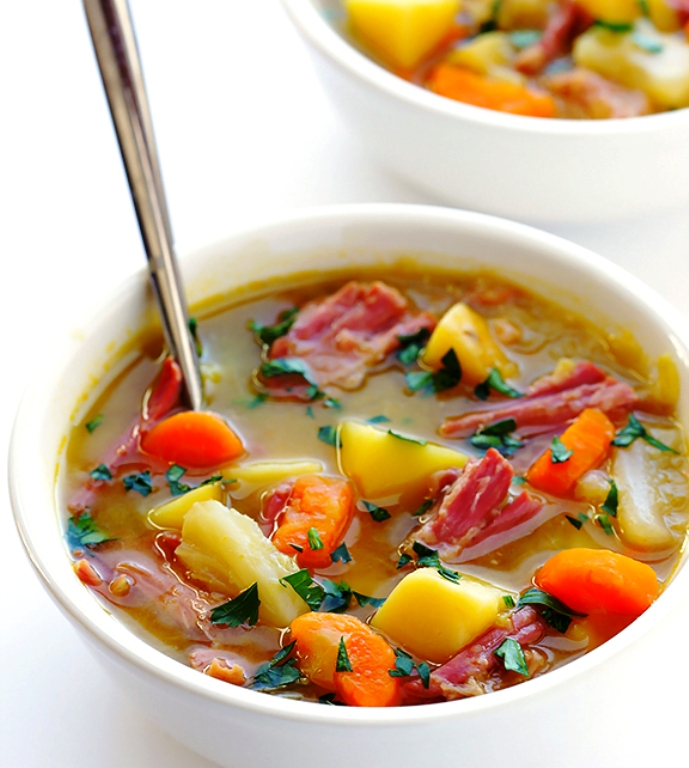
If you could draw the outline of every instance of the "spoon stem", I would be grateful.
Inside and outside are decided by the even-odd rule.
[[[153,290],[159,307],[165,338],[169,350],[181,367],[188,403],[193,409],[200,410],[202,402],[202,387],[195,345],[189,330],[188,313],[179,270],[173,246],[170,222],[162,181],[150,114],[132,20],[126,0],[82,0],[120,148],[147,257]]]

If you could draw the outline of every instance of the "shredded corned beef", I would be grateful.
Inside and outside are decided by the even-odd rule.
[[[319,386],[336,385],[345,389],[357,388],[363,381],[368,367],[377,364],[400,346],[398,336],[411,335],[426,327],[431,332],[437,323],[429,312],[413,312],[409,307],[407,300],[395,289],[377,281],[370,284],[351,282],[332,295],[306,304],[300,311],[294,323],[286,335],[279,338],[272,344],[269,353],[270,359],[299,357],[307,363],[313,380]],[[265,381],[271,389],[284,387],[279,376]]]

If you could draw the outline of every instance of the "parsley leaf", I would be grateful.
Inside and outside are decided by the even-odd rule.
[[[542,608],[541,612],[543,617],[547,623],[558,631],[564,634],[569,626],[573,617],[583,618],[587,615],[577,612],[567,606],[555,597],[544,591],[537,588],[531,588],[521,595],[518,602],[518,608],[527,605],[536,605]]]
[[[362,503],[372,518],[376,522],[382,522],[391,518],[391,514],[386,509],[366,501],[362,500]]]
[[[296,319],[299,309],[295,307],[280,313],[278,317],[278,323],[272,325],[261,325],[252,320],[248,324],[249,329],[258,337],[264,345],[271,346],[275,340],[287,334]]]
[[[559,437],[554,436],[550,447],[551,453],[551,464],[557,464],[564,463],[570,459],[573,454],[573,450],[567,448],[561,441]]]
[[[310,527],[307,532],[307,536],[309,547],[312,551],[322,550],[325,547],[318,531],[315,527]]]
[[[601,514],[596,516],[596,521],[602,528],[606,535],[614,535],[614,529],[611,522],[609,514]]]
[[[170,491],[173,496],[177,496],[182,495],[190,490],[190,486],[179,482],[182,476],[186,473],[186,469],[176,464],[173,464],[164,475],[168,483]]]
[[[377,415],[367,419],[368,423],[373,424],[387,423],[391,421],[389,418],[383,415]]]
[[[327,444],[340,449],[342,445],[341,439],[338,434],[337,427],[330,425],[326,425],[319,428],[318,433],[318,439]]]
[[[335,671],[338,672],[352,672],[353,670],[347,652],[344,637],[342,636],[339,643]]]
[[[596,19],[593,23],[593,27],[599,27],[615,33],[625,33],[631,31],[634,25],[628,22],[613,22],[600,19]]]
[[[86,547],[92,547],[113,540],[102,531],[90,515],[84,512],[78,518],[73,517],[68,520],[68,526],[65,536],[68,546],[72,551]]]
[[[525,677],[530,677],[523,650],[519,642],[513,638],[507,637],[503,642],[493,653],[503,660],[504,668],[509,671],[514,671]]]
[[[427,663],[423,662],[416,664],[408,653],[400,648],[395,648],[394,651],[396,658],[394,669],[388,670],[388,674],[392,677],[407,677],[413,674],[414,669],[416,669],[423,684],[426,689],[429,687],[430,677],[430,669]]]
[[[150,470],[146,470],[145,472],[129,475],[123,478],[124,487],[126,491],[135,490],[143,496],[146,497],[151,493],[153,489]]]
[[[432,507],[434,503],[434,499],[426,499],[420,506],[416,511],[412,513],[412,517],[419,517],[423,515]]]
[[[582,512],[579,512],[576,518],[569,515],[565,516],[568,521],[578,530],[580,530],[584,523],[588,522],[589,519],[587,515]]]
[[[462,576],[457,572],[449,569],[440,562],[439,556],[437,551],[430,548],[417,541],[415,541],[412,547],[417,556],[416,562],[417,566],[434,568],[443,578],[454,583],[458,583]],[[398,568],[400,567],[398,562]]]
[[[301,358],[295,357],[285,357],[283,358],[276,358],[263,363],[259,368],[260,375],[264,378],[271,378],[284,375],[295,374],[302,376],[310,386],[308,388],[306,392],[307,396],[311,399],[316,399],[323,395],[308,366]]]
[[[97,415],[91,420],[85,424],[85,426],[88,432],[91,433],[104,421],[104,416],[102,413]]]
[[[413,561],[413,558],[407,553],[403,553],[399,558],[396,568],[398,570],[405,567]]]
[[[341,409],[342,405],[340,401],[332,397],[329,396],[324,399],[323,403],[324,407],[328,408],[337,409]]]
[[[336,563],[340,561],[346,564],[347,563],[351,562],[352,558],[345,543],[344,542],[333,551],[330,556],[333,563]]]
[[[307,569],[302,569],[294,573],[279,579],[281,584],[289,584],[292,588],[306,603],[310,607],[312,611],[317,611],[322,603],[325,596],[325,590],[316,582],[312,578]]]
[[[275,654],[272,660],[260,666],[257,671],[250,687],[256,690],[272,690],[292,684],[301,680],[301,674],[296,667],[297,659],[287,657],[292,653],[296,641],[293,641]]]
[[[489,398],[491,389],[498,393],[511,398],[519,398],[523,396],[520,392],[514,389],[505,383],[500,372],[497,368],[493,368],[486,380],[475,387],[474,393],[477,398],[484,401]]]
[[[358,603],[362,607],[371,606],[375,608],[381,607],[385,602],[387,598],[378,598],[362,594],[352,590],[352,594],[355,598]]]
[[[211,610],[210,619],[213,625],[219,624],[237,627],[245,623],[252,627],[258,620],[258,612],[261,602],[259,598],[258,585],[254,584],[242,592],[235,598]]]
[[[614,479],[610,478],[609,482],[610,488],[606,498],[601,508],[605,512],[613,517],[617,517],[618,503],[618,489]]]
[[[503,602],[504,603],[506,607],[511,608],[515,607],[515,602],[513,596],[509,594],[506,594],[502,596]]]
[[[508,434],[517,428],[516,421],[512,418],[508,418],[496,422],[481,429],[470,437],[470,443],[475,447],[482,449],[494,448],[507,458],[511,457],[517,450],[523,446],[522,442]]]
[[[104,464],[100,464],[99,466],[94,469],[89,473],[90,477],[96,480],[104,481],[111,480],[113,476],[112,475],[108,467]]]
[[[415,438],[402,434],[392,430],[393,429],[388,429],[388,434],[399,439],[403,440],[423,446],[427,445],[427,441],[423,439]]]
[[[611,444],[620,447],[627,447],[639,437],[651,445],[662,451],[676,453],[676,450],[666,445],[649,434],[646,429],[636,418],[633,414],[629,414],[628,420],[628,424],[617,433]]]
[[[353,593],[351,587],[344,581],[337,583],[327,579],[323,579],[324,598],[320,607],[323,612],[340,613],[346,611],[349,607]]]
[[[402,348],[397,352],[397,357],[403,364],[408,365],[414,364],[430,338],[430,331],[426,328],[422,328],[414,334],[406,335],[401,335],[397,337]]]
[[[462,376],[461,365],[454,349],[450,349],[441,359],[442,367],[434,373],[426,371],[413,371],[405,373],[405,378],[409,389],[413,392],[426,389],[435,393],[439,393],[455,387],[460,383]]]
[[[203,350],[198,334],[198,322],[195,317],[191,317],[188,321],[188,327],[193,340],[196,353],[199,358],[202,356]]]

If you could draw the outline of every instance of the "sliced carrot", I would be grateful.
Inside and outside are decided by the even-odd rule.
[[[240,439],[223,419],[211,412],[184,411],[168,417],[142,435],[141,448],[147,453],[160,459],[189,468],[201,469],[218,467],[231,461],[244,453],[244,448]]]
[[[497,80],[475,73],[468,69],[447,64],[439,64],[432,71],[426,83],[429,89],[440,95],[472,105],[509,113],[537,117],[554,117],[557,107],[552,97],[517,83]]]
[[[573,453],[568,459],[559,463],[553,463],[551,449],[547,450],[527,471],[526,478],[533,487],[556,496],[564,496],[571,492],[578,479],[588,471],[598,466],[606,457],[610,449],[610,444],[615,435],[615,427],[605,414],[597,409],[586,409],[579,416],[565,431],[560,438],[563,445]]]
[[[586,613],[602,611],[638,616],[650,606],[659,594],[659,585],[655,572],[651,566],[619,553],[603,549],[574,548],[562,551],[548,560],[536,573],[535,582],[537,586],[560,600],[575,611]]]
[[[311,612],[298,617],[291,624],[292,639],[296,641],[295,649],[301,671],[308,679],[327,690],[336,692],[340,700],[351,706],[397,706],[400,702],[400,679],[389,676],[389,670],[395,669],[396,655],[385,639],[356,617],[340,614]],[[341,642],[344,646],[351,671],[337,671],[338,654]]]
[[[278,526],[273,536],[273,543],[282,552],[293,555],[297,552],[297,562],[301,568],[326,568],[332,564],[330,555],[340,544],[352,520],[354,512],[352,487],[345,479],[316,475],[304,475],[295,481],[288,505],[278,522]]]

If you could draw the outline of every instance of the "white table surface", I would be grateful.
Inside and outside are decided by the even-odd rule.
[[[312,71],[306,51],[275,0],[130,0],[135,19],[178,249],[181,254],[270,215],[326,203],[387,201],[435,203],[367,159],[337,119]],[[5,466],[11,423],[24,386],[40,372],[41,351],[54,316],[64,326],[98,305],[103,292],[143,265],[144,257],[112,128],[79,1],[4,1],[0,6],[0,68],[2,107],[0,126],[0,247],[3,269],[1,310],[4,353],[0,425],[0,463]],[[0,500],[0,706],[0,765],[4,768],[64,768],[68,766],[206,768],[211,764],[176,743],[142,717],[102,673],[40,585],[26,559],[13,524],[3,470]],[[588,247],[630,270],[689,315],[689,210],[605,225],[553,227],[552,231]],[[639,733],[640,754],[657,741],[659,754],[670,755],[686,743],[686,691],[689,687],[689,667],[685,661],[689,618],[669,626],[666,639],[677,659],[672,677],[656,680],[658,704]],[[546,755],[542,766],[574,766],[565,751],[550,762]],[[668,701],[679,690],[685,702],[673,710]],[[615,764],[611,756],[601,755],[600,766]]]

